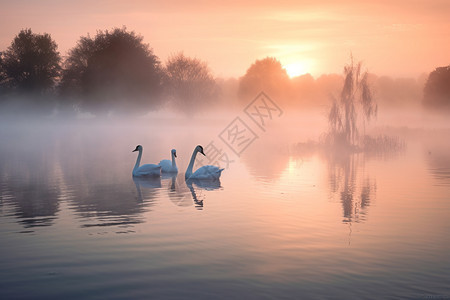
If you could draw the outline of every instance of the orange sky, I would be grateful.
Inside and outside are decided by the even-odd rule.
[[[363,60],[368,70],[380,75],[401,76],[417,76],[424,72],[430,72],[436,67],[450,64],[450,0],[386,0],[367,2],[359,0],[319,1],[306,0],[290,1],[251,1],[205,1],[93,0],[62,1],[56,0],[44,0],[34,1],[18,0],[12,1],[0,0],[0,51],[7,48],[16,34],[23,28],[30,28],[37,33],[48,32],[57,43],[62,56],[75,45],[80,36],[95,35],[96,30],[124,26],[143,36],[163,62],[172,54],[182,50],[187,56],[194,56],[207,61],[216,77],[241,76],[255,60],[270,56],[276,56],[283,65],[293,65],[298,72],[309,72],[316,77],[323,73],[340,73],[351,52],[357,60]]]

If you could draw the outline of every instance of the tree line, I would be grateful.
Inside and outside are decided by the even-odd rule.
[[[214,78],[208,65],[199,59],[188,57],[181,53],[172,55],[163,65],[150,46],[143,42],[143,37],[123,27],[110,30],[98,31],[95,36],[82,36],[64,59],[57,50],[57,44],[48,33],[36,34],[30,29],[21,30],[5,51],[0,52],[0,105],[16,112],[31,110],[46,113],[56,111],[61,115],[88,112],[97,116],[109,114],[143,114],[156,109],[169,102],[173,107],[190,114],[199,109],[220,103],[228,106],[230,101],[249,101],[262,90],[286,105],[304,107],[329,104],[328,94],[333,91],[339,91],[344,83],[344,76],[335,74],[323,75],[316,79],[309,74],[290,79],[281,63],[275,58],[269,57],[255,61],[241,78],[225,80]],[[423,90],[423,104],[428,107],[436,108],[449,107],[450,66],[437,69],[430,74]],[[378,85],[381,97],[393,102],[402,97],[409,98],[422,94],[422,88],[417,92],[418,84],[405,80],[395,81],[387,77],[376,77],[370,78]]]
[[[191,107],[212,101],[217,94],[215,81],[207,64],[198,59],[188,57],[181,53],[171,55],[164,67],[148,44],[143,43],[143,37],[125,28],[116,28],[112,30],[98,31],[94,37],[84,36],[79,39],[75,47],[69,50],[67,57],[63,60],[57,49],[57,44],[49,34],[36,34],[30,29],[21,30],[6,50],[0,53],[0,101],[12,108],[41,110],[47,112],[52,109],[57,109],[59,113],[68,114],[79,112],[88,112],[100,117],[109,113],[120,114],[144,114],[161,106],[164,99],[172,99],[180,110],[189,111]]]

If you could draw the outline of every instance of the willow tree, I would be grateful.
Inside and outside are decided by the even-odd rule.
[[[349,147],[358,146],[358,140],[360,136],[359,129],[362,126],[365,135],[365,129],[366,123],[370,122],[372,118],[377,116],[377,105],[374,100],[373,95],[368,80],[368,71],[362,72],[362,62],[354,63],[352,58],[350,63],[344,67],[344,84],[339,99],[334,98],[333,103],[328,116],[328,120],[330,128],[328,137],[331,139],[331,144]]]

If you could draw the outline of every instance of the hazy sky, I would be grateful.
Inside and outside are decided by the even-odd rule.
[[[316,77],[323,73],[341,73],[352,51],[355,58],[364,62],[369,71],[382,75],[399,76],[417,76],[423,72],[430,72],[436,67],[450,64],[450,0],[391,0],[371,1],[351,0],[328,1],[308,0],[286,1],[258,1],[250,0],[206,1],[92,0],[61,1],[57,0],[18,0],[10,1],[0,0],[0,51],[5,50],[21,29],[30,28],[36,33],[49,33],[59,46],[60,53],[65,56],[68,50],[74,46],[80,37],[89,34],[94,37],[96,31],[124,26],[143,36],[146,43],[150,44],[157,56],[164,62],[170,54],[182,51],[189,56],[194,56],[208,62],[215,76],[242,76],[246,70],[255,60],[270,56],[276,57],[293,72],[308,72]]]

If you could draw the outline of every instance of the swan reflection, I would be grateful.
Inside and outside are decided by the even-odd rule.
[[[188,187],[193,185],[193,184],[197,187],[201,189],[207,190],[209,191],[219,189],[221,188],[221,184],[220,179],[189,179],[185,181]]]
[[[216,179],[190,179],[186,180],[184,179],[185,175],[183,173],[178,175],[174,175],[170,177],[170,180],[167,186],[167,190],[169,198],[174,204],[178,206],[183,207],[191,206],[193,201],[196,208],[202,209],[205,196],[203,191],[210,191],[219,189],[221,186],[220,180]],[[163,179],[165,178],[163,175]]]
[[[218,179],[187,179],[186,181],[186,185],[189,189],[190,191],[196,207],[198,209],[202,209],[203,207],[203,202],[205,198],[204,194],[203,194],[202,190],[212,191],[221,188],[220,180]]]
[[[183,207],[191,206],[192,202],[189,196],[189,190],[183,181],[184,181],[183,176],[179,176],[178,178],[176,174],[169,177],[167,177],[171,179],[168,186],[168,194],[169,198],[175,205]],[[163,177],[164,179],[164,174]]]
[[[138,199],[141,203],[144,199],[151,199],[155,198],[158,192],[157,188],[161,188],[161,178],[159,177],[133,177],[133,180],[135,184],[138,195]],[[141,188],[145,188],[145,198],[142,192]]]

